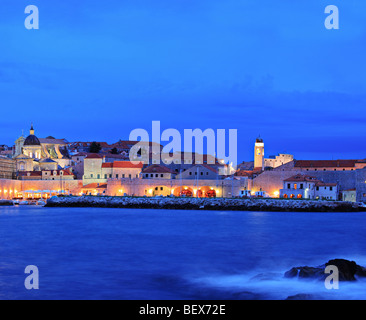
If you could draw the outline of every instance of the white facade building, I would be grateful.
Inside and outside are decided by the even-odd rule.
[[[283,189],[280,190],[280,198],[286,198],[309,199],[332,200],[338,200],[338,185],[335,183],[325,183],[312,176],[298,174],[283,181]]]

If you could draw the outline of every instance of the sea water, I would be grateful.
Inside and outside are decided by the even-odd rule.
[[[331,213],[253,212],[130,209],[81,208],[47,208],[35,206],[0,207],[0,299],[282,299],[299,294],[308,294],[320,299],[366,299],[366,283],[362,279],[352,283],[341,282],[338,290],[327,290],[321,281],[308,281],[284,278],[284,273],[295,266],[318,266],[334,258],[342,258],[356,261],[360,265],[366,266],[366,213]],[[27,265],[37,266],[39,271],[39,290],[27,290],[23,284],[27,276],[24,272]]]

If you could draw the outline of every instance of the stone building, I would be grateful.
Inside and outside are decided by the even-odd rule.
[[[61,180],[59,181],[66,180],[74,180],[74,176],[73,173],[68,170],[50,170],[44,169],[46,170],[38,171],[34,171],[18,172],[18,179],[21,180]]]
[[[206,154],[202,154],[189,152],[184,153],[180,152],[172,154],[163,153],[161,156],[161,164],[167,167],[177,174],[181,173],[189,169],[194,165],[202,165],[210,167],[214,169],[220,173],[218,174],[225,175],[229,171],[233,169],[224,163],[224,161],[219,159],[214,156]]]
[[[84,158],[84,173],[83,180],[85,185],[93,183],[106,183],[110,179],[121,179],[125,178],[132,179],[140,178],[140,175],[143,167],[143,163],[135,164],[129,161],[123,161],[105,162],[105,158],[101,155],[97,154],[90,154]]]
[[[355,189],[348,189],[350,190],[345,190],[341,192],[342,197],[342,201],[352,202],[356,202],[357,196],[357,190]]]
[[[106,179],[103,178],[102,171],[102,165],[104,161],[103,156],[102,156],[98,154],[89,154],[83,159],[84,165],[84,173],[83,177],[84,185],[90,184],[93,183],[97,183],[106,182]]]
[[[16,161],[8,158],[4,156],[0,156],[0,179],[15,179],[16,169]]]
[[[276,168],[285,164],[293,161],[294,160],[294,156],[289,154],[280,154],[276,156],[269,156],[269,157],[264,159],[264,167],[267,168]]]
[[[179,174],[177,174],[176,179],[194,179],[199,180],[197,179],[214,180],[218,180],[223,178],[223,176],[219,175],[219,171],[216,169],[208,165],[204,164],[197,164],[199,165],[195,165],[191,166],[187,169]]]
[[[149,166],[142,170],[141,177],[144,179],[172,179],[175,177],[176,173],[166,166],[154,164],[154,165]]]
[[[362,169],[356,170],[356,174],[355,178],[356,182],[356,201],[362,202],[366,203],[366,168],[364,168]]]
[[[135,164],[129,161],[116,161],[112,162],[106,162],[102,164],[102,178],[107,179],[122,179],[126,178],[131,179],[136,179],[140,178],[140,175],[142,171],[143,165],[142,163]]]

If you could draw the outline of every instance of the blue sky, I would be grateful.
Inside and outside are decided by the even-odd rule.
[[[51,135],[71,141],[80,140],[113,142],[120,139],[127,139],[131,130],[138,128],[150,130],[152,120],[160,120],[162,129],[238,129],[239,161],[253,159],[253,140],[260,134],[265,142],[267,155],[285,152],[294,154],[297,159],[366,158],[365,146],[366,98],[366,2],[361,0],[283,0],[279,1],[225,0],[123,0],[95,1],[3,0],[1,4],[2,14],[0,20],[1,39],[0,46],[0,143],[12,144],[24,128],[26,134],[32,121],[39,137]],[[329,4],[338,5],[340,12],[340,29],[331,31],[324,28],[324,9]],[[38,5],[40,15],[40,30],[27,30],[24,26],[24,8],[30,4]]]

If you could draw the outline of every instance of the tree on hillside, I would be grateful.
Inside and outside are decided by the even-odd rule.
[[[99,153],[101,150],[102,149],[100,144],[95,142],[92,142],[91,146],[90,144],[90,153]]]
[[[112,148],[110,152],[112,154],[116,154],[114,155],[119,154],[118,151],[118,149],[114,147],[115,148]]]

